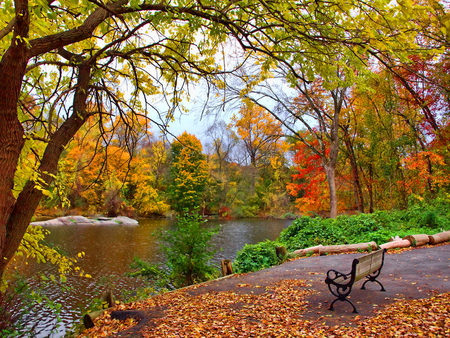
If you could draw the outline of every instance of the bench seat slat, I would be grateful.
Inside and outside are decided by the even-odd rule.
[[[355,282],[376,271],[382,266],[383,250],[379,250],[372,253],[362,257],[358,259],[358,263],[356,267],[355,276]]]

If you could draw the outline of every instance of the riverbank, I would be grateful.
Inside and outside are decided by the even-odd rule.
[[[346,336],[350,337],[393,336],[399,332],[405,335],[413,333],[428,336],[450,335],[450,311],[447,306],[450,299],[450,244],[389,251],[380,278],[387,292],[379,292],[376,287],[370,286],[366,291],[355,289],[350,296],[358,308],[360,314],[354,315],[347,303],[336,304],[335,312],[328,311],[329,304],[333,299],[324,282],[326,272],[330,269],[350,270],[351,260],[361,254],[345,254],[325,256],[316,256],[293,260],[278,266],[256,272],[219,279],[154,297],[141,302],[122,305],[120,309],[133,309],[141,319],[138,324],[128,329],[123,328],[124,322],[114,322],[108,315],[99,320],[95,328],[86,331],[78,337],[237,337],[339,337]],[[114,329],[121,329],[120,333],[113,333]],[[413,315],[420,312],[420,316]]]

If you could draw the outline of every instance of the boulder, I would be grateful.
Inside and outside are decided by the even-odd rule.
[[[102,217],[95,218],[93,219],[82,216],[67,216],[54,219],[43,221],[34,222],[30,223],[31,225],[42,226],[59,226],[64,225],[68,226],[75,225],[128,225],[138,225],[138,221],[125,216],[113,217],[112,218]]]

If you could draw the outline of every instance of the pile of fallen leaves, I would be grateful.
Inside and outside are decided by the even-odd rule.
[[[328,332],[324,337],[392,337],[450,337],[450,293],[440,294],[428,299],[412,300],[400,300],[377,311],[376,316],[369,318],[357,321],[357,326],[352,328],[344,327],[338,327],[328,328]]]
[[[132,318],[122,321],[120,320],[112,319],[109,312],[105,312],[105,313],[102,317],[95,320],[96,326],[90,329],[86,330],[81,334],[77,337],[107,337],[114,334],[128,329],[136,325],[137,321]]]
[[[145,337],[311,337],[403,337],[412,336],[435,337],[450,337],[450,293],[441,294],[428,299],[405,301],[401,300],[382,309],[372,318],[355,317],[354,326],[327,326],[319,320],[310,321],[303,316],[309,304],[305,301],[307,295],[313,293],[304,280],[284,280],[274,286],[268,287],[262,294],[241,294],[237,292],[212,292],[193,296],[182,290],[150,298],[145,301],[126,305],[126,309],[137,309],[148,310],[152,308],[165,308],[164,317],[151,319],[154,325],[142,327],[140,333]],[[128,321],[126,328],[124,322],[112,321],[107,315],[97,321],[97,326],[84,332],[80,337],[105,337],[117,332],[117,325],[122,325],[122,330],[127,328],[134,323]],[[251,285],[239,285],[245,287]]]

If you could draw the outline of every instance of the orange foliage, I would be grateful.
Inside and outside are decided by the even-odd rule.
[[[431,151],[424,151],[411,155],[404,159],[404,165],[407,170],[407,179],[404,181],[400,181],[399,184],[403,185],[408,193],[423,194],[427,191],[427,185],[430,181],[432,188],[436,190],[450,184],[450,173],[447,165],[446,165],[444,156],[435,153]],[[431,174],[428,166],[430,162],[432,166]]]
[[[329,191],[327,187],[326,176],[320,155],[312,153],[310,149],[302,142],[298,142],[294,148],[296,151],[294,158],[294,162],[296,166],[297,173],[291,176],[297,183],[288,183],[287,186],[288,193],[292,196],[302,196],[296,198],[296,206],[301,212],[305,213],[311,211],[321,211],[329,209]],[[317,140],[313,142],[318,142]]]
[[[117,310],[145,310],[149,313],[164,308],[164,315],[158,318],[152,318],[151,322],[143,324],[138,330],[125,332],[121,336],[164,337],[202,337],[206,338],[225,337],[229,338],[240,337],[349,337],[447,337],[449,333],[450,313],[448,305],[450,293],[436,294],[429,298],[415,300],[399,299],[375,312],[373,316],[357,316],[349,322],[331,327],[321,318],[315,320],[307,319],[306,312],[315,310],[306,299],[315,292],[305,280],[286,279],[266,288],[265,292],[250,294],[244,292],[230,291],[211,292],[198,295],[191,295],[186,291],[179,290],[150,298],[140,302],[121,305]],[[133,323],[112,321],[108,313],[96,320],[96,326],[81,333],[80,338],[109,337],[119,331],[128,329]],[[252,287],[261,288],[261,286],[248,284],[238,284],[237,288]]]
[[[283,134],[280,120],[276,120],[268,111],[261,107],[247,102],[240,110],[238,116],[233,116],[233,121],[232,126],[237,128],[237,133],[244,142],[246,151],[250,159],[250,163],[254,166],[265,165],[271,162],[272,158],[276,156],[283,149],[283,144],[280,139]]]

